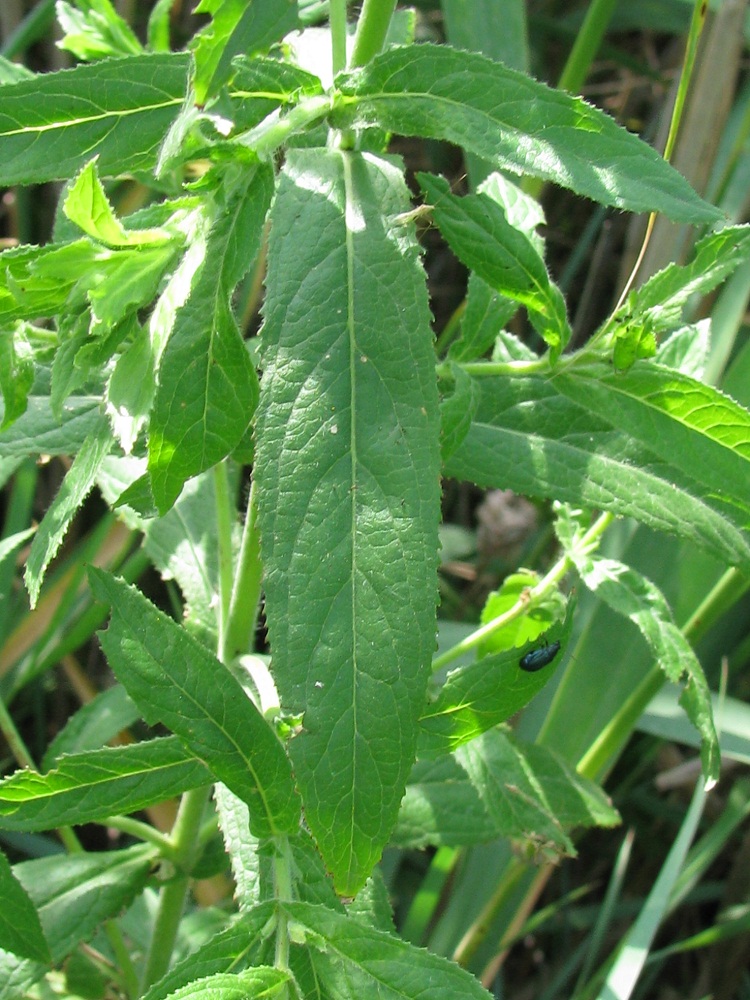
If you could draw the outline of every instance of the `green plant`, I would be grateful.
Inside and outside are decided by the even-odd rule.
[[[168,3],[152,10],[148,53],[106,0],[59,5],[68,48],[90,64],[29,79],[9,64],[0,94],[1,183],[65,182],[52,243],[3,251],[0,462],[6,479],[31,455],[76,455],[59,492],[34,534],[24,575],[33,606],[72,518],[94,486],[131,529],[143,532],[147,557],[183,591],[185,621],[178,624],[118,576],[94,567],[88,573],[96,603],[79,608],[80,637],[112,608],[101,646],[122,687],[82,709],[35,770],[17,772],[0,784],[0,824],[9,831],[60,830],[70,855],[0,868],[9,917],[0,922],[4,979],[20,997],[103,927],[92,964],[129,997],[364,996],[486,996],[469,973],[395,936],[377,864],[387,844],[460,846],[504,836],[546,859],[573,851],[571,828],[616,822],[616,813],[595,784],[664,677],[684,684],[684,706],[700,733],[705,777],[713,783],[719,768],[709,691],[700,665],[658,588],[633,567],[598,552],[604,530],[620,515],[681,537],[747,576],[748,410],[683,370],[701,330],[682,318],[691,297],[712,290],[749,258],[750,230],[727,220],[649,147],[586,103],[476,54],[409,42],[410,21],[383,0],[366,2],[347,58],[345,3],[330,3],[331,88],[278,44],[297,24],[297,6],[284,0],[202,0],[210,20],[183,54],[166,51]],[[416,176],[431,217],[471,275],[460,331],[436,357],[412,208],[400,161],[383,153],[390,133],[448,140],[494,168],[558,184],[609,207],[656,212],[703,229],[691,262],[670,265],[628,296],[581,349],[564,354],[571,334],[564,297],[546,270],[536,202],[498,171],[463,198],[436,174]],[[435,657],[440,474],[554,500],[562,557],[544,577],[519,569],[488,602],[481,629]],[[546,686],[562,656],[529,673],[533,650],[569,645],[574,607],[557,588],[573,566],[596,597],[637,625],[660,669],[646,671],[625,712],[597,736],[578,776],[579,752],[559,755],[499,728]],[[198,927],[193,949],[171,966],[191,877],[211,871],[217,819],[231,861],[240,916],[215,913]],[[85,854],[68,827],[101,821],[142,841],[117,851]],[[177,795],[182,801],[169,836],[128,815]],[[102,745],[138,717],[173,732],[114,749]],[[19,658],[4,692],[6,702],[48,662],[38,648],[31,663]],[[261,336],[244,340],[236,305],[252,315],[266,269]],[[540,355],[505,329],[521,307],[545,349]],[[272,663],[253,649],[262,587]],[[253,471],[241,538],[235,528],[244,465]],[[3,727],[23,765],[33,761],[6,712]],[[475,649],[477,655],[431,687],[429,677]],[[132,192],[145,204],[121,217],[112,204]],[[5,559],[28,539],[20,528],[3,543]],[[130,559],[122,575],[133,581],[143,565]]]

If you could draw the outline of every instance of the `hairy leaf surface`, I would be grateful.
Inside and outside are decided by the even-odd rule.
[[[426,44],[387,51],[361,70],[337,80],[345,100],[342,113],[366,124],[376,123],[396,133],[449,140],[503,169],[546,179],[605,204],[637,212],[658,210],[682,222],[716,222],[722,218],[720,211],[698,197],[684,178],[642,141],[620,127],[604,113],[576,97],[552,89],[527,76],[477,54]]]
[[[408,195],[393,163],[367,155],[314,150],[289,153],[272,216],[261,397],[257,426],[257,483],[273,668],[285,710],[304,713],[303,732],[290,744],[296,777],[304,795],[306,818],[340,891],[352,895],[365,881],[389,835],[413,757],[416,720],[422,703],[434,647],[439,467],[437,395],[426,292],[416,250],[404,225],[387,223],[408,208]]]

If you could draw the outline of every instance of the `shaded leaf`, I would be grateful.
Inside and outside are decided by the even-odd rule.
[[[78,943],[88,940],[101,922],[115,916],[143,890],[156,854],[154,847],[138,845],[124,850],[42,858],[14,865],[14,872],[37,907],[54,962],[58,962],[73,950]]]
[[[99,693],[70,717],[64,726],[48,746],[43,759],[42,770],[48,770],[56,759],[66,754],[72,754],[100,748],[140,718],[140,713],[121,685],[116,684]]]
[[[750,477],[750,412],[716,389],[680,373],[652,362],[640,362],[624,373],[613,373],[604,366],[594,369],[581,367],[557,376],[554,383],[560,391],[600,418],[610,421],[613,427],[633,438],[683,474],[704,485],[707,495],[736,508],[736,516],[744,528],[750,525],[750,499],[745,485]]]
[[[477,414],[467,435],[446,464],[445,474],[487,487],[509,488],[520,494],[561,500],[572,504],[632,516],[655,529],[678,534],[732,564],[750,567],[750,546],[743,530],[745,514],[724,502],[717,487],[722,485],[716,477],[710,489],[675,467],[676,454],[660,459],[650,447],[658,442],[640,444],[613,424],[624,422],[612,396],[606,408],[602,399],[601,414],[590,413],[587,384],[571,378],[567,394],[559,392],[558,377],[519,376],[479,380],[480,398]]]
[[[575,827],[599,825],[612,826],[619,822],[618,814],[600,788],[591,781],[578,775],[573,767],[547,748],[531,744],[521,745],[508,733],[494,730],[463,746],[456,754],[456,759],[467,772],[498,832],[514,840],[540,848],[546,853],[572,855],[576,853],[567,831]]]
[[[441,231],[459,259],[496,291],[509,298],[523,304],[535,329],[550,346],[554,358],[561,352],[571,335],[563,295],[550,279],[543,259],[532,240],[509,222],[503,209],[496,201],[484,194],[469,195],[458,197],[451,194],[449,183],[442,178],[419,172],[416,177],[428,201],[433,202],[432,212]]]
[[[392,845],[403,848],[423,848],[427,846],[466,846],[476,843],[488,842],[498,836],[496,824],[491,820],[474,786],[453,755],[444,755],[432,760],[417,761],[408,780],[397,823],[391,838]]]
[[[86,396],[72,397],[67,400],[59,419],[54,415],[50,399],[43,396],[30,396],[26,412],[9,428],[0,434],[0,454],[4,458],[24,458],[30,455],[45,454],[49,455],[72,454],[78,451],[88,438],[104,434],[105,421],[100,411],[100,402],[96,397]]]
[[[289,761],[273,729],[260,714],[231,673],[181,627],[157,609],[136,589],[93,567],[88,571],[97,599],[112,605],[112,617],[109,629],[101,635],[101,644],[113,669],[150,724],[160,721],[169,726],[190,750],[249,805],[251,831],[258,837],[294,832],[299,826],[300,810],[293,783]]]
[[[50,962],[49,949],[46,942],[37,910],[28,895],[14,875],[4,854],[0,851],[0,897],[4,903],[0,911],[0,948],[20,957],[43,963]]]
[[[482,357],[493,345],[499,333],[515,314],[518,310],[518,304],[496,292],[476,274],[470,273],[469,277],[465,311],[462,318],[460,338],[451,345],[448,356],[451,361],[471,361]]]
[[[35,606],[47,567],[55,555],[68,529],[70,522],[93,487],[99,467],[113,445],[108,427],[100,424],[95,433],[86,438],[72,463],[54,500],[47,510],[39,526],[31,546],[24,576],[25,583],[29,593],[31,606]]]

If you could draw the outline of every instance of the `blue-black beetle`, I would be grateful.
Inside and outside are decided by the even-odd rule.
[[[537,671],[548,665],[555,658],[561,647],[560,641],[555,641],[549,644],[529,651],[519,660],[519,665],[522,670],[529,672]]]

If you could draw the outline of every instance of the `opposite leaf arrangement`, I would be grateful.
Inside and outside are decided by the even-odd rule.
[[[624,516],[685,539],[746,574],[750,571],[747,495],[750,413],[726,395],[682,372],[673,331],[688,351],[682,311],[691,297],[712,290],[750,256],[750,227],[732,226],[653,150],[592,106],[475,54],[430,44],[382,46],[386,33],[362,22],[348,70],[335,54],[332,87],[293,61],[281,39],[297,25],[296,5],[280,0],[242,4],[202,0],[211,20],[184,54],[158,50],[164,4],[156,4],[148,53],[106,2],[60,12],[82,66],[28,79],[8,66],[0,95],[1,184],[65,181],[52,243],[6,249],[0,256],[0,468],[4,483],[28,455],[74,455],[62,486],[33,536],[24,579],[33,605],[72,518],[94,486],[129,527],[142,532],[148,559],[183,589],[186,622],[178,624],[121,577],[93,567],[88,574],[95,599],[112,611],[101,647],[120,684],[70,722],[39,770],[23,769],[0,783],[0,828],[33,832],[107,820],[145,841],[122,850],[0,865],[5,912],[0,917],[0,997],[18,998],[106,924],[110,947],[132,942],[116,986],[130,997],[487,997],[473,976],[395,935],[376,867],[385,847],[481,843],[503,835],[546,856],[573,854],[571,828],[618,821],[601,789],[550,748],[525,744],[501,726],[540,692],[561,661],[572,627],[572,605],[556,587],[570,566],[599,598],[637,624],[666,677],[684,685],[683,704],[701,734],[705,778],[718,776],[718,751],[706,679],[659,590],[632,568],[596,553],[610,518]],[[703,229],[691,264],[669,266],[632,293],[581,349],[564,355],[571,331],[562,294],[545,267],[538,206],[508,175],[549,180],[609,207],[660,213]],[[543,580],[521,570],[493,597],[478,633],[435,657],[441,475],[556,501],[563,570]],[[422,172],[417,179],[435,225],[471,274],[460,333],[437,357],[425,278],[402,163],[384,151],[391,133],[450,141],[495,170],[474,193],[459,198],[443,178]],[[239,910],[170,969],[172,947],[190,879],[215,828],[205,819],[214,782],[216,812],[234,874]],[[169,866],[142,950],[136,928],[113,920],[126,907],[138,914],[158,861]],[[149,189],[149,203],[121,219],[101,179],[127,176]],[[170,839],[125,816],[180,794],[182,805]],[[139,717],[174,733],[114,749],[103,745]],[[547,349],[539,355],[505,329],[521,307]],[[233,531],[241,467],[253,470],[242,539]],[[249,340],[243,326],[264,273],[263,329]],[[271,662],[252,652],[262,586]],[[2,544],[5,557],[27,540],[26,532]],[[474,650],[446,676],[438,672]]]

